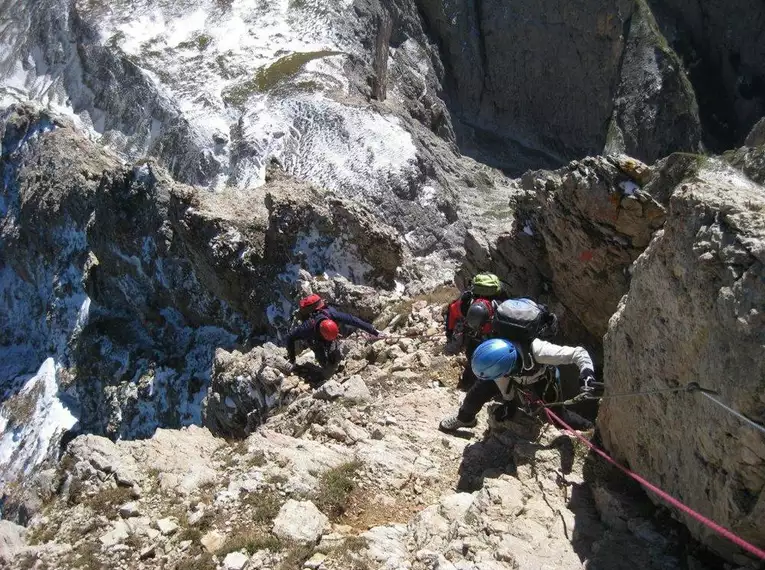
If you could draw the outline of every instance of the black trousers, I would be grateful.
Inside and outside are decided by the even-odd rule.
[[[483,381],[477,380],[468,391],[459,411],[458,416],[460,421],[467,422],[472,421],[485,404],[495,398],[501,398],[502,395],[496,383],[492,381]],[[538,381],[525,387],[529,391],[545,402],[550,402],[555,401],[556,395],[549,384],[546,374]],[[518,405],[518,397],[517,392],[513,400],[505,402],[506,410],[506,414],[512,414]]]
[[[463,422],[468,423],[472,421],[485,404],[495,398],[501,398],[501,393],[495,382],[478,380],[467,393],[458,413],[458,419]],[[567,423],[575,429],[589,429],[593,426],[590,421],[572,412],[564,406],[555,412]],[[526,387],[531,392],[544,401],[549,403],[556,400],[556,396],[551,389],[546,378],[542,378],[541,380]],[[511,418],[518,406],[518,397],[517,393],[512,401],[505,401],[503,414],[504,418]]]
[[[317,361],[323,368],[336,367],[340,363],[342,356],[337,341],[330,342],[322,341],[316,341],[312,347]]]
[[[501,397],[501,393],[496,383],[492,381],[483,381],[477,380],[468,391],[459,410],[458,415],[459,420],[463,422],[471,422],[486,403],[497,397]]]

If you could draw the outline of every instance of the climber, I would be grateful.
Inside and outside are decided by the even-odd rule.
[[[463,389],[468,389],[475,384],[476,378],[472,371],[469,363],[474,351],[491,333],[490,319],[493,314],[494,306],[508,298],[502,288],[500,280],[496,275],[489,273],[481,273],[474,276],[468,289],[462,293],[460,297],[449,304],[444,316],[445,320],[447,343],[445,350],[446,354],[457,354],[464,348],[467,358],[467,363],[461,377],[459,387]]]
[[[587,387],[594,379],[593,362],[587,351],[581,347],[560,346],[539,338],[553,335],[557,327],[557,320],[544,306],[527,299],[510,299],[497,306],[492,316],[475,314],[475,325],[485,325],[491,321],[491,338],[483,342],[475,349],[470,360],[470,368],[478,380],[467,393],[457,414],[448,417],[441,421],[439,428],[447,432],[476,426],[476,415],[485,404],[495,398],[501,398],[503,403],[495,412],[495,418],[499,421],[512,418],[518,406],[519,399],[518,388],[531,391],[540,399],[546,399],[546,394],[551,383],[556,383],[554,366],[572,364],[578,367],[580,374],[580,382]],[[577,429],[589,429],[592,423],[563,409],[564,419]]]
[[[312,294],[299,301],[298,317],[302,322],[290,331],[287,343],[289,361],[294,367],[296,362],[296,345],[298,341],[304,341],[313,351],[317,361],[321,367],[321,379],[327,379],[337,371],[342,357],[338,342],[340,335],[340,326],[360,329],[374,336],[380,336],[380,332],[375,329],[372,325],[357,317],[340,311],[326,304],[318,294]]]

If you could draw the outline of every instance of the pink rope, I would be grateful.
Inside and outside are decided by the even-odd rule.
[[[761,559],[765,560],[765,551],[751,544],[718,524],[695,511],[637,474],[619,464],[606,453],[580,434],[574,430],[553,412],[548,408],[544,409],[551,423],[557,422],[581,441],[602,458],[645,487],[649,489],[666,501],[687,514],[696,520],[734,543],[738,546]]]

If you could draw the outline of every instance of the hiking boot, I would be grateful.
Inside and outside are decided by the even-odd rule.
[[[439,429],[443,431],[448,432],[454,431],[460,428],[472,428],[476,426],[478,421],[474,417],[470,422],[465,422],[461,421],[457,415],[453,415],[443,419],[439,425]]]

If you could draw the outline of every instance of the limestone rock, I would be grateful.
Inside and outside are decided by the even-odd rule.
[[[223,561],[223,566],[224,570],[242,570],[247,564],[250,558],[245,554],[241,552],[233,552],[226,555]]]
[[[168,536],[175,533],[178,529],[178,525],[176,521],[170,518],[164,518],[156,521],[156,526],[162,535]]]
[[[286,359],[286,351],[270,343],[266,343],[244,354],[237,351],[230,352],[220,349],[216,351],[213,372],[213,377],[204,405],[204,415],[205,425],[215,433],[235,437],[245,437],[264,421],[269,409],[277,401],[281,385],[281,381],[289,370],[289,364]]]
[[[136,502],[130,502],[123,505],[119,508],[119,513],[123,518],[136,517],[141,515],[140,511]]]
[[[459,107],[457,118],[477,127],[472,136],[480,141],[482,128],[496,136],[507,136],[511,133],[556,157],[582,156],[600,151],[605,139],[605,127],[611,114],[614,86],[617,82],[624,43],[622,29],[632,10],[631,2],[620,0],[582,5],[580,10],[561,11],[555,3],[527,0],[510,5],[489,3],[478,8],[466,0],[447,4],[436,0],[424,0],[420,5],[426,21],[441,45],[446,68],[451,71]],[[525,77],[524,82],[513,81],[514,77]],[[536,157],[536,165],[548,157]],[[579,112],[587,107],[588,113]]]
[[[336,380],[329,380],[324,383],[314,392],[313,397],[317,399],[330,401],[338,398],[344,394],[345,390],[343,386]]]
[[[26,536],[27,532],[25,528],[10,521],[4,520],[0,520],[0,561],[5,561],[10,562],[18,551],[26,546]]]
[[[127,485],[131,485],[143,479],[139,466],[132,457],[121,452],[116,444],[106,438],[94,435],[83,435],[74,439],[67,450],[76,460],[85,461],[97,470],[107,474],[113,474],[117,482]]]
[[[684,60],[702,63],[690,76],[699,97],[710,146],[719,149],[731,148],[742,143],[752,127],[764,114],[765,96],[760,86],[761,79],[765,74],[765,48],[760,35],[765,14],[765,6],[757,0],[743,0],[733,6],[722,0],[668,0],[664,2],[651,2],[667,37]]]
[[[360,375],[352,375],[343,385],[343,397],[349,400],[360,402],[367,402],[373,399],[371,392]]]
[[[723,164],[711,161],[692,180],[681,185],[672,196],[667,224],[636,262],[630,290],[611,320],[605,342],[605,370],[606,394],[680,387],[692,382],[719,392],[719,399],[756,421],[765,421],[761,411],[765,393],[761,380],[765,375],[761,348],[765,339],[765,323],[761,309],[765,304],[765,227],[763,189]],[[720,524],[755,544],[765,542],[765,505],[757,498],[765,480],[765,472],[760,468],[765,458],[765,444],[760,434],[699,394],[680,394],[604,400],[598,420],[607,447],[639,473]],[[694,535],[719,552],[731,556],[733,546],[679,513]],[[688,431],[688,425],[705,425],[705,430]]]
[[[152,544],[145,547],[140,551],[139,556],[139,560],[145,560],[154,557],[156,553],[157,546],[156,544]]]
[[[281,508],[274,522],[273,533],[280,538],[303,543],[314,544],[318,542],[328,522],[328,518],[320,512],[311,501],[297,501],[291,498]]]
[[[210,466],[210,457],[224,444],[221,440],[213,437],[208,429],[192,425],[179,430],[157,429],[151,439],[138,441],[121,441],[116,444],[124,455],[133,459],[136,464],[142,465],[146,469],[155,469],[160,473],[160,483],[181,495],[189,495],[201,485],[215,481],[218,476],[216,470]]]
[[[406,536],[407,526],[398,524],[375,527],[360,535],[367,541],[368,554],[369,558],[388,567],[396,567],[396,565],[402,565],[408,558],[409,554],[406,545]]]
[[[745,145],[749,147],[765,146],[765,117],[763,117],[755,124],[745,140]]]
[[[105,547],[111,547],[128,538],[129,534],[128,531],[128,527],[126,523],[120,520],[120,521],[115,522],[111,530],[99,537],[101,544]]]
[[[319,569],[324,561],[327,557],[326,555],[320,552],[316,552],[304,563],[304,567],[309,569],[315,570]]]
[[[546,302],[561,318],[564,335],[568,342],[588,341],[589,347],[597,346],[620,299],[628,290],[630,265],[649,243],[654,232],[664,224],[665,210],[633,180],[634,172],[624,172],[619,165],[625,162],[619,158],[587,158],[554,172],[540,171],[526,173],[521,180],[526,193],[514,199],[516,207],[512,225],[502,224],[488,225],[489,233],[479,237],[478,232],[468,234],[466,263],[460,274],[462,282],[478,271],[491,270],[507,282],[509,293],[528,295]]]
[[[739,169],[753,181],[761,185],[765,185],[765,144],[753,148],[744,147],[725,153],[722,157],[733,166]]]
[[[200,542],[205,549],[209,552],[214,554],[216,552],[222,547],[225,542],[225,536],[216,530],[212,530],[203,535]]]

